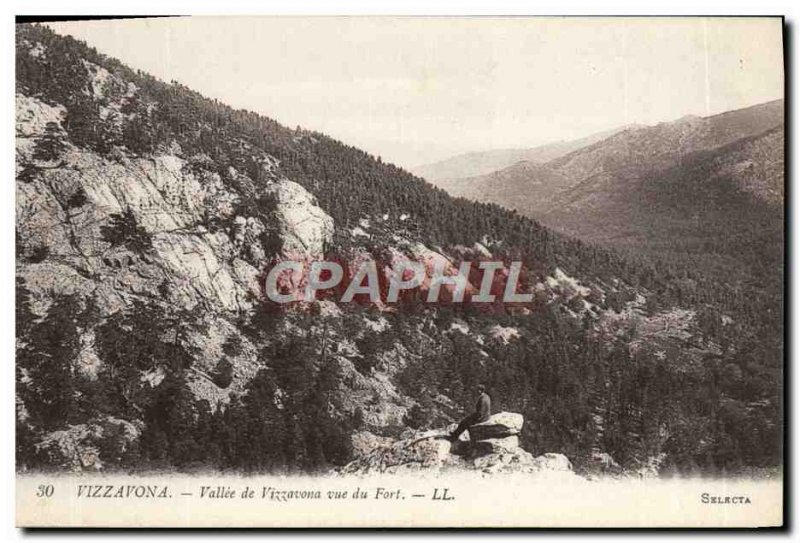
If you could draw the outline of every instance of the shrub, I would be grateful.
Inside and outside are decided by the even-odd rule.
[[[135,252],[143,253],[152,249],[152,236],[144,228],[140,226],[133,212],[128,208],[123,213],[111,215],[109,225],[101,227],[101,234],[104,240],[109,242],[114,247],[122,245]]]
[[[217,387],[226,388],[232,383],[233,369],[231,362],[228,359],[224,358],[218,362],[212,375],[212,380]]]

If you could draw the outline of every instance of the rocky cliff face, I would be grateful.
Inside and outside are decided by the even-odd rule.
[[[226,339],[239,335],[232,320],[236,313],[251,308],[262,292],[257,279],[266,256],[261,233],[275,231],[280,250],[316,258],[333,235],[333,221],[317,204],[313,196],[296,183],[272,173],[275,160],[264,155],[261,169],[267,180],[261,190],[277,202],[272,211],[255,216],[242,212],[249,195],[235,187],[231,180],[246,183],[250,179],[231,168],[224,182],[220,175],[192,167],[203,157],[181,158],[170,153],[144,158],[122,152],[107,158],[72,144],[63,129],[64,108],[46,104],[35,98],[17,94],[17,174],[23,177],[25,170],[36,170],[37,176],[17,184],[17,230],[19,259],[17,272],[31,292],[36,311],[43,315],[53,297],[76,294],[93,299],[104,317],[125,308],[137,300],[152,300],[185,310],[203,308],[210,323],[208,334],[193,341],[209,365]],[[152,243],[144,254],[126,244],[107,240],[104,234],[118,216],[128,217]],[[40,148],[51,138],[59,138],[59,156],[42,158]],[[204,383],[197,383],[198,395],[221,399]],[[249,367],[254,361],[246,352],[235,370]]]
[[[177,310],[202,311],[203,331],[193,331],[188,341],[196,359],[188,383],[196,398],[217,405],[242,392],[263,363],[250,338],[243,334],[238,321],[263,296],[258,276],[267,257],[264,233],[272,233],[272,249],[301,260],[319,259],[334,233],[334,221],[302,186],[273,172],[276,160],[263,154],[261,168],[263,184],[256,188],[247,176],[231,168],[223,176],[198,167],[205,157],[180,157],[180,149],[143,158],[121,151],[109,158],[72,144],[64,130],[65,108],[17,93],[17,175],[26,180],[17,184],[18,277],[25,282],[35,314],[45,316],[55,298],[74,295],[97,305],[101,321],[143,300]],[[110,434],[106,416],[45,434],[35,445],[55,463],[71,469],[97,469],[104,465],[97,450]],[[401,423],[409,403],[385,377],[365,378],[345,356],[331,356],[345,384],[341,390],[354,387],[367,397],[379,399],[375,408],[365,411],[372,428]],[[95,351],[93,326],[81,330],[83,347],[74,369],[91,380],[106,369]],[[121,216],[130,221],[151,241],[146,251],[107,239],[105,234]],[[211,376],[227,342],[242,345],[232,359],[231,384],[220,387]],[[122,421],[127,429],[117,448],[122,452],[139,438],[141,421]],[[155,389],[165,378],[164,368],[155,367],[140,373],[142,382]],[[267,198],[273,207],[245,212],[249,198]],[[58,155],[43,157],[41,147],[57,137]],[[293,333],[287,320],[286,335]],[[25,422],[23,401],[20,420]]]
[[[158,287],[166,282],[171,296],[165,301],[190,309],[199,304],[218,310],[234,311],[249,308],[258,292],[257,278],[265,253],[258,236],[268,229],[277,232],[282,250],[317,257],[333,234],[333,220],[317,206],[315,198],[299,185],[270,171],[275,160],[263,156],[263,170],[269,181],[262,189],[263,194],[274,196],[277,204],[272,214],[253,217],[237,213],[249,195],[236,190],[214,173],[193,170],[192,161],[170,154],[141,158],[122,153],[111,159],[77,148],[64,138],[60,154],[51,161],[37,156],[37,149],[47,137],[64,137],[62,108],[50,106],[34,98],[17,95],[17,174],[34,168],[41,174],[17,187],[17,229],[27,251],[45,251],[56,263],[21,270],[32,286],[37,289],[102,291],[103,307],[111,310],[123,306],[125,296],[159,297]],[[152,239],[153,249],[144,261],[129,249],[104,240],[103,231],[113,215],[127,213]],[[47,281],[76,277],[65,284],[47,285]],[[243,175],[232,169],[227,175],[234,181]],[[215,228],[213,222],[224,224],[228,228]]]
[[[255,216],[243,212],[244,204],[252,196],[237,190],[231,180],[249,181],[231,167],[224,182],[220,175],[193,167],[202,157],[182,158],[168,152],[145,158],[121,152],[110,158],[73,145],[64,131],[65,109],[19,93],[16,98],[17,175],[25,180],[17,184],[18,277],[25,282],[35,314],[45,315],[53,300],[62,296],[77,296],[96,305],[101,320],[142,300],[188,311],[202,309],[207,328],[189,340],[198,357],[189,384],[197,398],[218,404],[243,389],[259,367],[251,342],[242,335],[235,321],[236,315],[251,308],[262,292],[257,280],[265,257],[262,234],[268,230],[277,233],[277,242],[282,250],[316,258],[333,234],[333,221],[317,204],[315,198],[298,184],[271,172],[276,161],[265,155],[261,167],[267,181],[261,188],[264,194],[274,197],[275,205],[271,212]],[[110,425],[102,418],[46,434],[37,445],[58,463],[76,469],[103,465],[95,453]],[[103,370],[104,361],[95,354],[94,331],[90,326],[82,331],[82,348],[74,369],[92,379]],[[220,356],[223,344],[233,339],[243,345],[232,366],[232,385],[218,387],[209,376]],[[126,243],[116,243],[103,234],[121,217],[133,223],[149,241],[144,253]],[[125,427],[122,450],[139,437],[135,421],[120,421]],[[155,388],[165,376],[162,368],[142,372],[142,380]],[[59,143],[54,157],[42,150],[51,142]]]
[[[277,253],[308,261],[320,258],[334,237],[335,223],[306,189],[276,172],[277,159],[259,152],[258,185],[252,175],[230,167],[220,174],[204,155],[188,156],[175,144],[149,156],[139,156],[122,147],[104,155],[73,143],[66,130],[67,108],[20,92],[16,95],[17,191],[17,276],[25,285],[35,317],[45,317],[56,298],[71,296],[97,307],[96,322],[79,329],[81,348],[73,370],[90,381],[110,370],[97,352],[95,334],[97,325],[141,302],[200,315],[203,326],[192,330],[186,339],[194,359],[187,383],[195,398],[215,406],[227,404],[232,396],[241,395],[257,372],[267,366],[252,338],[242,332],[240,321],[263,297],[258,277],[266,260]],[[333,330],[328,334],[337,351],[329,355],[341,390],[339,413],[358,411],[372,430],[401,425],[413,401],[399,392],[389,376],[397,373],[407,353],[400,344],[385,355],[386,363],[367,377],[356,369],[352,359],[360,354]],[[107,454],[118,456],[136,445],[144,423],[141,419],[122,420],[103,414],[83,423],[67,425],[36,438],[35,449],[52,464],[73,469],[98,469],[116,464]],[[94,79],[91,98],[108,102],[106,107],[120,111],[118,100],[103,94],[108,87],[128,87],[100,67],[85,62]],[[240,345],[231,357],[231,383],[221,386],[214,378],[214,372],[227,344]],[[168,372],[157,365],[138,372],[141,384],[148,389],[158,389]],[[288,317],[276,338],[319,333],[320,325],[299,331]],[[108,237],[121,224],[142,238],[141,246]],[[445,258],[419,243],[398,239],[395,247],[413,246],[415,250]],[[23,399],[18,399],[20,424],[30,423]],[[339,309],[320,303],[321,314],[340,315]]]

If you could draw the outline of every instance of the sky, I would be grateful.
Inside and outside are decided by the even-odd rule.
[[[85,41],[100,51],[166,81],[174,80],[231,106],[256,111],[289,126],[320,131],[406,168],[421,165],[465,152],[509,148],[527,148],[551,142],[573,139],[627,124],[654,124],[691,114],[704,116],[784,97],[781,20],[777,18],[669,18],[323,17],[193,17],[179,18],[51,23],[56,31]]]

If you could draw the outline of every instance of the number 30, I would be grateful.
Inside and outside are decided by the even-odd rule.
[[[45,485],[39,485],[36,493],[36,497],[44,497],[48,498],[52,496],[54,492],[54,488],[52,484]]]

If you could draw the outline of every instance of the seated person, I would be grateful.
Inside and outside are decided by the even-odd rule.
[[[451,441],[457,440],[461,434],[471,426],[478,423],[483,422],[489,419],[491,412],[491,400],[489,396],[485,391],[485,386],[481,384],[477,386],[477,391],[479,395],[476,403],[474,412],[461,420],[457,428],[450,436]]]

